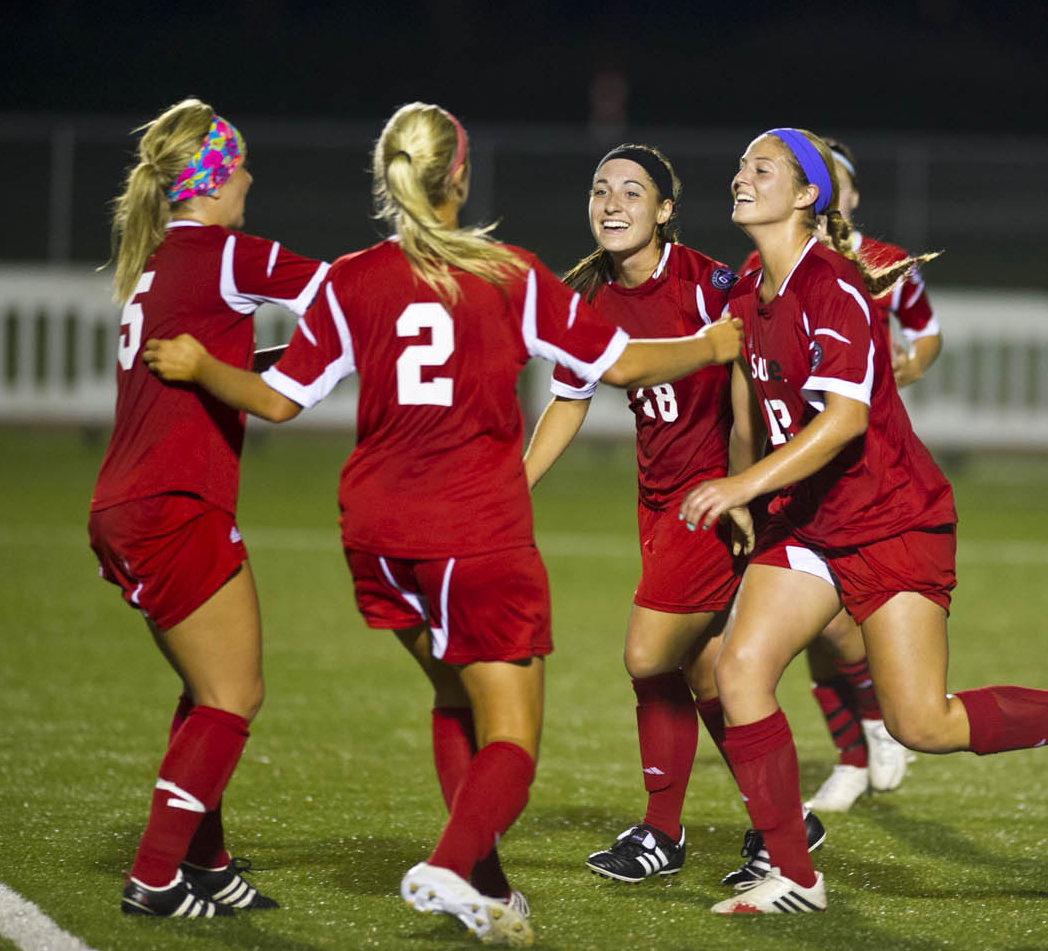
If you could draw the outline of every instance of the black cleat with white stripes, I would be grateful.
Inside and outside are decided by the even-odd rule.
[[[150,887],[127,875],[121,901],[121,909],[123,914],[179,918],[208,918],[234,915],[233,909],[196,894],[180,870],[173,883],[163,888]]]
[[[240,910],[256,910],[278,908],[278,902],[260,893],[240,874],[252,871],[250,860],[234,857],[226,867],[217,869],[208,869],[193,865],[187,862],[182,864],[181,869],[195,892],[221,905]]]
[[[585,864],[593,873],[607,878],[630,883],[637,883],[653,875],[670,875],[678,873],[684,864],[686,850],[684,829],[682,825],[679,841],[674,840],[652,826],[641,824],[624,831],[609,849],[592,853]]]
[[[771,868],[769,855],[764,847],[763,836],[753,828],[745,833],[741,854],[746,860],[743,865],[723,878],[720,884],[731,886],[738,890],[744,890],[752,887],[760,882]],[[805,825],[809,853],[821,847],[826,838],[826,832],[822,822],[814,812],[805,809]]]

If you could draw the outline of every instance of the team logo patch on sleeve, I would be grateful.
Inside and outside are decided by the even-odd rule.
[[[823,349],[819,343],[812,341],[810,344],[810,351],[811,355],[810,362],[810,366],[812,371],[816,370],[822,362],[824,354]]]
[[[711,283],[715,288],[723,290],[729,289],[737,282],[738,278],[736,274],[730,269],[726,267],[718,267],[712,272],[711,279]]]

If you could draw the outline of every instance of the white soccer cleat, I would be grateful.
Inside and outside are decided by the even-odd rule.
[[[869,770],[865,768],[838,764],[813,797],[804,804],[810,809],[818,811],[841,812],[848,811],[857,799],[868,791],[869,785]]]
[[[894,739],[887,730],[882,720],[861,719],[861,723],[868,750],[868,765],[870,786],[877,791],[888,791],[896,789],[901,783],[906,773],[910,755],[908,750]]]
[[[530,905],[523,893],[517,889],[511,889],[510,897],[503,899],[498,899],[501,903],[516,911],[525,918],[530,917]]]
[[[761,914],[823,912],[828,907],[823,874],[816,872],[816,882],[810,888],[805,888],[781,874],[780,868],[771,868],[760,883],[712,906],[711,911],[721,915],[742,914]]]
[[[524,914],[514,905],[512,895],[508,903],[483,895],[467,882],[449,869],[423,863],[419,863],[408,871],[403,878],[400,887],[401,895],[407,904],[420,912],[448,914],[454,916],[485,944],[502,944],[514,947],[528,947],[533,943],[534,937],[532,928]]]

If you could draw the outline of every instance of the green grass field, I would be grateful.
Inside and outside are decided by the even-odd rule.
[[[256,570],[265,621],[268,697],[224,802],[230,845],[262,867],[255,882],[283,903],[283,910],[209,922],[126,919],[117,910],[122,873],[133,857],[178,689],[140,620],[96,574],[85,530],[88,499],[105,444],[73,432],[0,429],[0,777],[0,880],[98,951],[441,951],[475,944],[453,921],[411,913],[398,898],[398,879],[433,845],[445,818],[429,751],[429,697],[422,677],[390,635],[370,631],[359,621],[337,537],[335,486],[349,440],[296,433],[291,427],[256,432],[245,453],[239,522]],[[574,447],[535,493],[538,538],[552,580],[556,650],[548,665],[548,709],[543,750],[528,809],[500,845],[509,876],[531,899],[537,948],[561,951],[617,949],[783,951],[858,948],[918,950],[1048,949],[1048,814],[1045,751],[918,758],[900,791],[863,800],[846,816],[824,816],[830,837],[815,863],[826,875],[830,899],[828,914],[736,920],[711,915],[707,907],[724,895],[718,879],[736,864],[747,816],[709,738],[702,736],[686,808],[690,858],[681,874],[670,880],[623,887],[591,877],[582,860],[643,814],[632,692],[621,666],[621,642],[636,572],[633,459],[630,445]],[[959,579],[952,620],[952,689],[1005,681],[1048,688],[1043,621],[1048,612],[1048,469],[1043,458],[982,458],[952,467],[961,519]],[[796,734],[806,795],[826,776],[835,758],[801,668],[793,666],[779,694]]]

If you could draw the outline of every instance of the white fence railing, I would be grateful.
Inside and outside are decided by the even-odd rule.
[[[999,290],[934,290],[934,305],[945,335],[944,352],[926,377],[903,393],[918,433],[932,446],[951,449],[992,448],[1048,449],[1048,293]],[[110,298],[110,279],[85,268],[0,267],[0,422],[70,422],[103,427],[110,423],[115,393],[115,362],[120,314]],[[633,425],[622,393],[603,386],[596,397],[583,433],[602,436],[626,435]],[[290,424],[305,427],[351,427],[355,418],[355,380],[344,381],[325,401]],[[259,347],[285,342],[294,326],[294,316],[278,308],[265,306],[255,317]],[[549,368],[539,365],[522,378],[521,392],[526,414],[533,420],[548,400]]]

